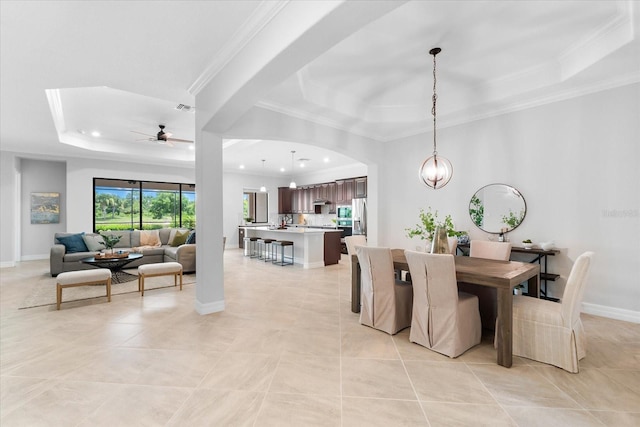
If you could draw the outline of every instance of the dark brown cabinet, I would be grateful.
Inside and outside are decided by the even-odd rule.
[[[336,204],[337,206],[336,192],[336,188],[337,184],[334,182],[328,184],[327,192],[327,199],[329,202],[329,214],[335,214],[337,213]]]
[[[280,187],[278,190],[278,214],[288,214],[292,213],[292,190],[286,187]]]
[[[355,178],[354,182],[355,184],[354,197],[357,198],[366,198],[367,196],[367,178],[365,177],[361,177],[359,178]]]
[[[336,187],[337,190],[336,201],[338,205],[350,205],[354,196],[354,192],[355,180],[353,179],[337,180],[336,182],[337,186]]]
[[[238,228],[239,232],[239,248],[242,249],[244,248],[244,241],[245,233],[245,229],[241,227]]]

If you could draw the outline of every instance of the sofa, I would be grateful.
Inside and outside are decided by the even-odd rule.
[[[160,245],[152,247],[141,244],[141,232],[137,230],[103,232],[103,234],[121,236],[120,240],[114,247],[114,251],[126,251],[133,252],[135,248],[145,256],[128,264],[124,268],[134,268],[144,264],[168,262],[179,262],[183,267],[183,272],[191,273],[196,271],[196,243],[188,243],[172,246],[172,241],[177,233],[183,234],[189,230],[164,228],[157,230]],[[89,250],[91,244],[83,246],[79,249],[69,244],[69,240],[77,240],[76,236],[80,234],[85,243],[89,242],[93,239],[99,238],[100,234],[92,233],[54,233],[54,243],[50,251],[50,273],[54,277],[63,272],[90,269],[96,267],[80,262],[82,259],[94,256],[101,250]]]

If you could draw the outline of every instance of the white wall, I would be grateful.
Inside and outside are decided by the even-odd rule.
[[[17,227],[19,223],[19,189],[18,168],[19,158],[13,153],[5,151],[0,151],[0,243],[0,267],[9,267],[14,266],[17,259]]]
[[[640,85],[636,84],[449,128],[438,130],[438,152],[452,161],[455,170],[451,182],[441,190],[433,191],[418,182],[417,171],[421,163],[431,152],[431,136],[427,134],[388,144],[384,162],[380,163],[380,191],[382,203],[379,212],[381,243],[395,247],[415,248],[421,241],[406,238],[405,228],[417,224],[419,209],[431,207],[439,211],[441,220],[447,214],[451,214],[458,229],[468,230],[472,238],[486,239],[490,236],[474,226],[467,212],[470,197],[482,186],[492,183],[510,184],[522,192],[527,204],[527,215],[521,226],[508,235],[515,244],[529,237],[535,242],[554,240],[562,253],[549,259],[549,271],[563,275],[560,281],[550,283],[551,295],[561,296],[571,265],[582,252],[592,249],[596,254],[584,300],[586,311],[640,322],[640,171]]]
[[[67,164],[67,231],[72,232],[91,231],[93,227],[93,178],[109,178],[181,183],[195,183],[195,168],[182,168],[121,162],[81,159],[68,159]]]
[[[66,167],[65,162],[30,159],[22,158],[20,162],[21,189],[20,204],[20,234],[21,260],[48,259],[51,246],[53,242],[53,237],[56,232],[63,232],[66,228],[66,219],[68,211],[65,207],[66,203]],[[31,224],[30,213],[30,198],[32,192],[56,192],[60,194],[60,223],[44,224]]]

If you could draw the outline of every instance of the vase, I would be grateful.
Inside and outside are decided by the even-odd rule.
[[[447,235],[447,231],[445,227],[436,226],[433,237],[431,248],[431,254],[449,254],[450,252],[449,248]]]

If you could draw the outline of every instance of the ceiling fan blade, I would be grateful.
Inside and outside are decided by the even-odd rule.
[[[155,138],[155,136],[150,134],[142,133],[144,132],[135,131],[131,130],[130,132],[131,132],[147,136],[148,137]]]
[[[194,143],[192,142],[194,141],[190,140],[175,138],[167,138],[167,141],[179,142],[190,143]]]

